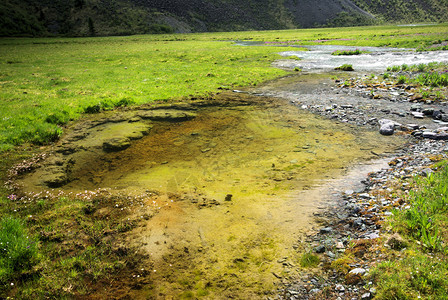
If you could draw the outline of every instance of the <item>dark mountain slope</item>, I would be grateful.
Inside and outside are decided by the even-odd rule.
[[[372,16],[357,6],[351,1],[346,0],[334,1],[322,1],[304,0],[300,1],[294,0],[286,0],[285,5],[292,14],[293,15],[294,23],[300,24],[304,27],[315,27],[313,26],[324,24],[338,16],[341,13],[345,12],[350,13],[353,15],[359,15],[368,18]]]
[[[150,33],[218,31],[252,30],[300,28],[329,25],[338,26],[364,25],[376,20],[415,22],[429,20],[433,21],[448,20],[447,0],[245,0],[1,0],[0,5],[0,36],[35,36],[58,35],[74,36],[109,35],[120,35]]]

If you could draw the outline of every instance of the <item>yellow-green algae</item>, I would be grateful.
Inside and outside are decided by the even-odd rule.
[[[131,146],[123,151],[93,155],[91,160],[83,160],[83,165],[76,165],[73,177],[77,178],[60,189],[67,191],[77,191],[110,188],[124,191],[128,194],[152,191],[159,195],[156,203],[145,203],[149,207],[160,207],[159,212],[147,220],[143,219],[128,236],[129,245],[136,246],[148,255],[148,261],[141,261],[141,268],[151,272],[152,283],[134,291],[135,299],[170,299],[203,297],[213,299],[225,299],[232,297],[243,299],[258,298],[274,289],[279,278],[298,269],[300,255],[292,246],[313,224],[312,213],[327,200],[311,187],[328,179],[339,177],[347,166],[376,157],[380,153],[393,150],[402,141],[396,137],[384,137],[375,132],[369,132],[356,127],[331,121],[300,110],[279,99],[265,105],[256,102],[264,98],[253,98],[253,105],[225,106],[207,106],[197,110],[193,119],[180,122],[151,121],[148,135],[132,142]],[[112,122],[109,130],[106,124],[96,127],[111,137],[115,129],[121,132],[123,126]],[[298,266],[279,263],[286,257]],[[140,128],[139,124],[133,124],[130,128]],[[90,136],[102,137],[93,131]]]
[[[291,105],[280,105],[276,107],[245,106],[229,108],[204,108],[193,120],[172,124],[156,124],[148,136],[113,158],[114,167],[104,174],[98,184],[102,187],[114,187],[120,189],[156,190],[163,194],[179,194],[179,201],[167,202],[158,215],[147,221],[146,227],[137,228],[128,241],[134,245],[138,245],[148,253],[154,264],[154,285],[145,287],[140,293],[156,298],[185,297],[227,298],[231,297],[246,298],[259,297],[263,292],[272,290],[277,279],[274,275],[283,276],[285,268],[277,261],[284,257],[294,257],[298,254],[290,247],[297,239],[300,232],[312,226],[311,213],[317,209],[319,202],[300,191],[324,179],[340,175],[343,168],[356,162],[376,157],[375,153],[382,153],[398,145],[398,141],[342,124],[338,124],[301,111]],[[197,209],[203,198],[216,201],[202,209]],[[227,194],[232,194],[231,201],[224,201]]]

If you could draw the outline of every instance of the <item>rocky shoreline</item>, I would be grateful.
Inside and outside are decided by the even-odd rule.
[[[408,144],[390,157],[389,167],[369,174],[362,182],[365,188],[355,191],[351,190],[341,191],[337,201],[323,212],[314,214],[321,222],[321,227],[298,243],[311,245],[311,253],[319,257],[320,262],[318,267],[307,271],[299,270],[299,277],[282,278],[276,299],[374,299],[376,290],[368,275],[371,267],[384,259],[379,248],[384,245],[386,247],[400,247],[401,237],[395,235],[384,226],[387,217],[392,215],[392,209],[405,209],[407,204],[402,197],[397,197],[395,192],[408,193],[410,188],[406,180],[417,175],[427,176],[434,171],[430,168],[435,162],[448,157],[448,135],[446,102],[422,102],[415,99],[415,95],[393,87],[381,90],[380,97],[378,91],[363,85],[356,79],[351,80],[357,84],[347,85],[337,80],[335,85],[327,80],[315,85],[315,88],[304,92],[299,86],[284,85],[279,87],[263,89],[256,92],[265,95],[283,97],[301,108],[334,120],[359,126],[367,126],[384,135],[400,134],[408,138]],[[355,258],[350,262],[345,262],[342,257],[348,253]],[[389,124],[390,132],[384,133],[384,124]]]
[[[426,176],[432,172],[431,167],[434,163],[434,159],[447,158],[448,149],[447,142],[421,139],[416,141],[405,149],[401,150],[389,164],[389,168],[372,173],[363,181],[365,188],[357,191],[348,190],[341,193],[338,203],[317,216],[326,221],[316,233],[306,237],[305,242],[312,245],[312,251],[319,256],[321,262],[319,266],[323,272],[314,270],[304,275],[300,278],[290,278],[283,280],[280,292],[280,299],[370,299],[374,297],[376,291],[371,282],[365,280],[371,267],[382,260],[382,255],[378,248],[380,243],[385,242],[387,247],[395,247],[393,243],[400,243],[400,238],[395,236],[390,232],[383,225],[388,216],[392,215],[391,209],[404,209],[408,204],[401,199],[392,195],[394,191],[398,189],[406,193],[409,189],[408,184],[403,179],[411,178],[416,175]],[[336,262],[347,250],[355,256],[355,262],[344,266]]]

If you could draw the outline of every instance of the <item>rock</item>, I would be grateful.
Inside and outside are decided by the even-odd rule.
[[[434,112],[435,112],[433,108],[426,108],[422,110],[422,113],[426,116],[433,116]]]
[[[442,114],[440,120],[444,122],[448,122],[448,114]]]
[[[324,253],[326,249],[326,247],[322,245],[320,245],[316,247],[314,249],[315,254],[316,253]]]
[[[352,190],[346,190],[344,193],[345,196],[349,196],[353,194],[355,192]]]
[[[436,140],[448,140],[448,133],[439,133],[441,134],[437,134],[434,138]]]
[[[331,227],[327,227],[325,228],[321,228],[320,231],[321,234],[327,234],[332,232],[332,228]]]
[[[406,247],[406,244],[403,238],[397,233],[395,233],[387,239],[386,244],[387,245],[391,248],[395,250],[400,250]]]
[[[343,243],[344,242],[337,242],[336,245],[336,249],[344,249],[345,247]]]
[[[416,130],[419,129],[419,125],[417,124],[408,124],[405,126],[412,130]]]
[[[341,284],[336,284],[335,289],[336,291],[341,292],[345,291],[345,287]]]
[[[422,137],[425,138],[432,139],[436,139],[437,135],[436,133],[429,131],[425,131],[422,133]]]
[[[413,111],[420,111],[422,107],[421,104],[414,104],[412,105],[410,110]],[[421,96],[420,97],[421,99]]]
[[[371,233],[367,235],[366,234],[366,239],[375,239],[381,237],[376,233]]]
[[[423,99],[422,95],[420,94],[417,94],[413,95],[411,98],[410,96],[410,101],[415,101]]]
[[[68,182],[68,177],[66,172],[64,172],[58,168],[53,170],[54,171],[53,173],[50,169],[46,175],[45,173],[45,178],[42,182],[47,186],[51,188],[56,188],[60,187],[64,185]]]
[[[356,268],[354,269],[353,269],[348,273],[352,274],[359,275],[363,276],[366,272],[366,269],[362,268]]]
[[[433,119],[440,120],[442,116],[442,112],[440,111],[433,111],[432,115]]]
[[[362,193],[358,195],[360,198],[366,199],[370,199],[370,194],[366,193]]]
[[[395,127],[393,123],[387,123],[389,124],[382,125],[379,130],[380,134],[385,135],[393,135]]]
[[[394,131],[396,126],[400,126],[402,125],[398,123],[388,119],[382,119],[377,122],[380,124],[380,134],[385,135],[393,135]]]
[[[433,170],[429,168],[424,168],[426,169],[421,170],[420,175],[427,177],[429,176],[433,173],[435,172]]]
[[[232,201],[232,199],[233,195],[231,194],[227,194],[225,197],[225,201]]]
[[[357,228],[361,228],[364,223],[365,222],[361,219],[357,219],[353,221],[353,227]]]
[[[369,293],[364,293],[363,295],[362,293],[361,299],[368,300],[372,298],[371,294]]]
[[[190,120],[196,117],[196,113],[184,111],[163,109],[159,109],[157,110],[139,111],[138,116],[143,119],[147,119],[155,121],[166,121],[170,122],[179,121],[183,121]]]
[[[103,146],[103,150],[107,152],[112,152],[121,151],[130,147],[131,143],[130,144],[130,139],[126,137],[127,138],[114,138],[104,141]]]
[[[424,118],[424,114],[420,112],[411,112],[411,115],[415,116],[413,117],[418,119],[422,119]]]

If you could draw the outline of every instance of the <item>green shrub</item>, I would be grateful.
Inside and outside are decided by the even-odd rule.
[[[402,75],[398,77],[397,84],[403,84],[407,82],[408,78],[406,76]]]
[[[3,217],[0,223],[0,282],[4,283],[14,279],[16,277],[23,271],[31,269],[33,265],[38,262],[38,250],[36,242],[28,236],[28,234],[24,226],[20,220],[10,217]]]
[[[335,70],[348,71],[354,71],[353,67],[351,67],[353,66],[349,64],[345,64],[339,67],[336,67]]]
[[[417,70],[420,72],[424,72],[426,68],[426,65],[424,64],[420,64],[417,66]]]
[[[92,104],[87,106],[83,108],[84,113],[92,114],[102,112],[100,111],[110,110],[117,106],[109,99],[106,99],[94,104]]]
[[[129,97],[124,97],[122,98],[116,102],[115,102],[114,106],[117,107],[122,107],[129,106],[133,104],[135,104],[135,100]]]
[[[399,72],[401,68],[400,66],[393,66],[391,67],[387,67],[387,71],[390,72]]]
[[[62,125],[67,123],[70,119],[70,118],[69,114],[65,111],[56,111],[58,112],[53,112],[48,115],[45,120],[48,123],[58,125]]]
[[[170,27],[170,26],[162,24],[152,24],[149,28],[149,32],[153,34],[169,34],[174,32],[173,28]]]
[[[421,74],[414,80],[418,83],[425,86],[440,87],[448,86],[448,74],[440,74],[437,72],[428,72],[424,74]]]
[[[332,55],[337,56],[343,56],[360,55],[366,53],[370,53],[369,51],[361,50],[358,49],[354,50],[337,50],[333,52],[332,51]]]
[[[433,221],[436,220],[438,214],[445,214],[448,210],[448,184],[446,180],[448,177],[448,166],[445,166],[441,171],[430,175],[426,178],[416,178],[416,185],[421,187],[419,190],[410,192],[410,208],[404,211],[400,211],[396,213],[399,221],[404,226],[406,231],[412,236],[421,242],[424,247],[432,251],[442,250],[442,239],[439,233],[439,229],[437,223]]]

